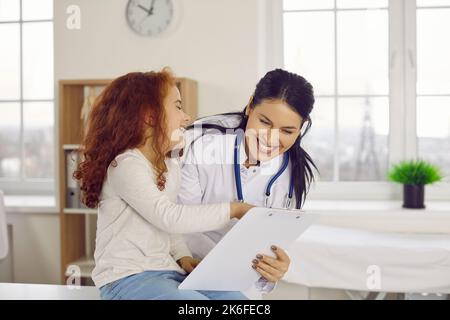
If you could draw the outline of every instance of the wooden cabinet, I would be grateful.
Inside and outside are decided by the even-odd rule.
[[[77,183],[72,178],[73,165],[76,165],[76,155],[80,146],[84,129],[81,115],[82,107],[89,90],[98,93],[112,80],[106,79],[100,79],[90,80],[59,80],[59,139],[58,146],[59,168],[59,183],[58,187],[61,242],[61,282],[66,283],[68,276],[81,276],[81,284],[88,285],[93,284],[90,275],[94,265],[93,254],[95,247],[96,218],[97,210],[87,208],[73,200],[80,196],[75,190]],[[197,118],[197,81],[185,78],[177,78],[177,86],[180,91],[183,102],[183,107],[193,120]],[[70,164],[73,159],[74,163]]]

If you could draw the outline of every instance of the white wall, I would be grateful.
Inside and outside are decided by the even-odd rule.
[[[127,0],[57,0],[55,6],[55,80],[77,78],[113,78],[131,71],[141,71],[159,69],[164,66],[170,66],[177,76],[189,77],[199,82],[199,112],[201,116],[233,110],[241,110],[247,102],[258,80],[258,0],[175,0],[175,9],[182,13],[176,28],[168,33],[156,39],[137,35],[127,26],[125,15]],[[66,26],[67,15],[66,10],[69,5],[78,5],[81,10],[81,30],[69,30]]]

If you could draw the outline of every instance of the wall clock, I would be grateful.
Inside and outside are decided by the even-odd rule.
[[[155,36],[159,35],[169,27],[173,20],[174,15],[173,4],[173,0],[129,0],[127,5],[126,12],[127,23],[134,32],[144,36]]]

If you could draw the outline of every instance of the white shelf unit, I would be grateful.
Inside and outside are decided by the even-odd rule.
[[[64,144],[63,146],[63,150],[79,150],[81,146],[80,144]]]

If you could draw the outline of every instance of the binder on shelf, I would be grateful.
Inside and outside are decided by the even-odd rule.
[[[66,203],[67,203],[66,207],[69,208],[78,208],[78,206],[79,204],[77,200],[78,196],[76,189],[70,188],[68,188],[67,191],[67,196]]]
[[[79,182],[73,178],[73,174],[77,167],[79,163],[80,155],[78,150],[66,150],[66,171],[67,175],[66,180],[66,208],[87,208],[80,200],[80,189]]]

